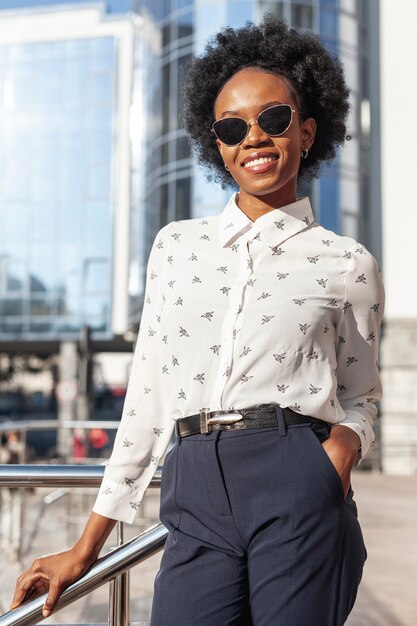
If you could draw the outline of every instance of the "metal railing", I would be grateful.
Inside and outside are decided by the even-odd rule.
[[[168,532],[161,523],[123,544],[123,523],[117,522],[117,548],[97,561],[87,573],[64,591],[57,605],[57,610],[84,596],[105,583],[110,582],[109,605],[109,626],[129,626],[129,569],[160,550],[164,545]],[[69,488],[76,487],[95,487],[100,485],[105,469],[103,465],[0,465],[0,487],[21,488],[40,486],[41,487]],[[45,595],[1,616],[0,626],[28,626],[43,619],[42,607],[47,595]],[[161,480],[161,469],[159,466],[150,484],[151,487],[159,487]]]
[[[105,465],[40,465],[24,464],[22,465],[0,465],[0,487],[14,487],[24,488],[29,486],[34,487],[52,487],[56,488],[61,487],[96,487],[100,485],[104,474]],[[161,481],[162,467],[158,467],[150,484],[150,487],[159,487]]]
[[[168,532],[163,525],[159,524],[124,544],[100,559],[92,567],[84,576],[67,588],[60,597],[56,610],[63,608],[78,599],[93,591],[102,585],[113,580],[116,576],[120,576],[132,567],[159,551],[164,545]],[[0,617],[0,626],[30,626],[43,619],[42,609],[46,594],[18,608],[8,612]],[[117,599],[113,604],[114,610],[110,612],[110,623],[114,626],[128,626],[128,612],[125,607],[118,605]]]

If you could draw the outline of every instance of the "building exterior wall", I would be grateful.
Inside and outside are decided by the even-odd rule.
[[[417,41],[415,35],[415,25],[417,18],[417,5],[407,2],[407,11],[398,11],[398,5],[388,0],[380,0],[381,109],[382,162],[381,173],[383,236],[383,269],[386,292],[386,302],[384,332],[381,350],[384,392],[382,407],[383,411],[382,433],[383,465],[385,471],[391,473],[417,473],[417,279],[415,255],[415,235],[417,231],[417,204],[412,192],[412,185],[415,178],[415,148],[417,141],[417,131],[413,121],[412,103],[417,99],[417,87],[414,78],[417,53]]]

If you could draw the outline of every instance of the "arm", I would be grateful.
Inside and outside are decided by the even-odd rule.
[[[135,351],[122,416],[113,448],[93,510],[102,516],[130,523],[132,522],[138,510],[145,491],[169,443],[174,426],[170,404],[170,377],[163,374],[163,368],[170,356],[166,337],[161,329],[164,325],[164,275],[170,250],[170,226],[166,226],[156,236],[148,261],[145,297],[138,338]]]
[[[382,395],[382,391],[378,367],[378,353],[381,321],[383,316],[385,297],[383,283],[374,257],[361,244],[355,244],[348,252],[348,262],[345,277],[345,300],[336,333],[337,351],[337,396],[345,415],[344,419],[332,427],[330,438],[323,444],[340,474],[346,494],[349,486],[351,469],[365,458],[374,443],[373,425],[377,415],[376,403]]]
[[[43,617],[48,617],[54,609],[63,590],[83,575],[97,559],[102,548],[116,521],[99,515],[92,512],[81,536],[72,548],[59,553],[49,555],[36,559],[28,569],[18,578],[10,609],[14,609],[24,602],[35,598],[43,594],[48,593],[43,609]]]
[[[162,281],[168,245],[165,227],[157,235],[149,258],[145,299],[138,340],[135,351],[121,422],[118,429],[114,447],[95,505],[80,539],[68,550],[36,559],[30,568],[19,577],[11,608],[15,608],[23,602],[48,592],[43,615],[48,616],[54,608],[63,589],[76,580],[95,562],[103,545],[117,520],[131,522],[139,506],[139,502],[157,466],[156,462],[163,453],[169,442],[173,427],[173,423],[162,385],[160,352],[161,344],[159,326],[163,308],[163,299]]]

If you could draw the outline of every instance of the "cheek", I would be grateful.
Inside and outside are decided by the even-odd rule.
[[[236,157],[237,152],[236,148],[230,147],[228,147],[224,145],[223,144],[220,150],[220,153],[225,163],[232,164],[233,164],[234,161]]]

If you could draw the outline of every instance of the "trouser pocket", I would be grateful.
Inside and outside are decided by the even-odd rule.
[[[327,440],[330,436],[331,425],[327,423],[311,422],[308,431],[310,433],[310,437],[312,441],[312,447],[317,458],[317,460],[321,468],[328,474],[330,479],[335,483],[344,500],[344,487],[341,478],[329,456],[323,446],[323,442]]]

